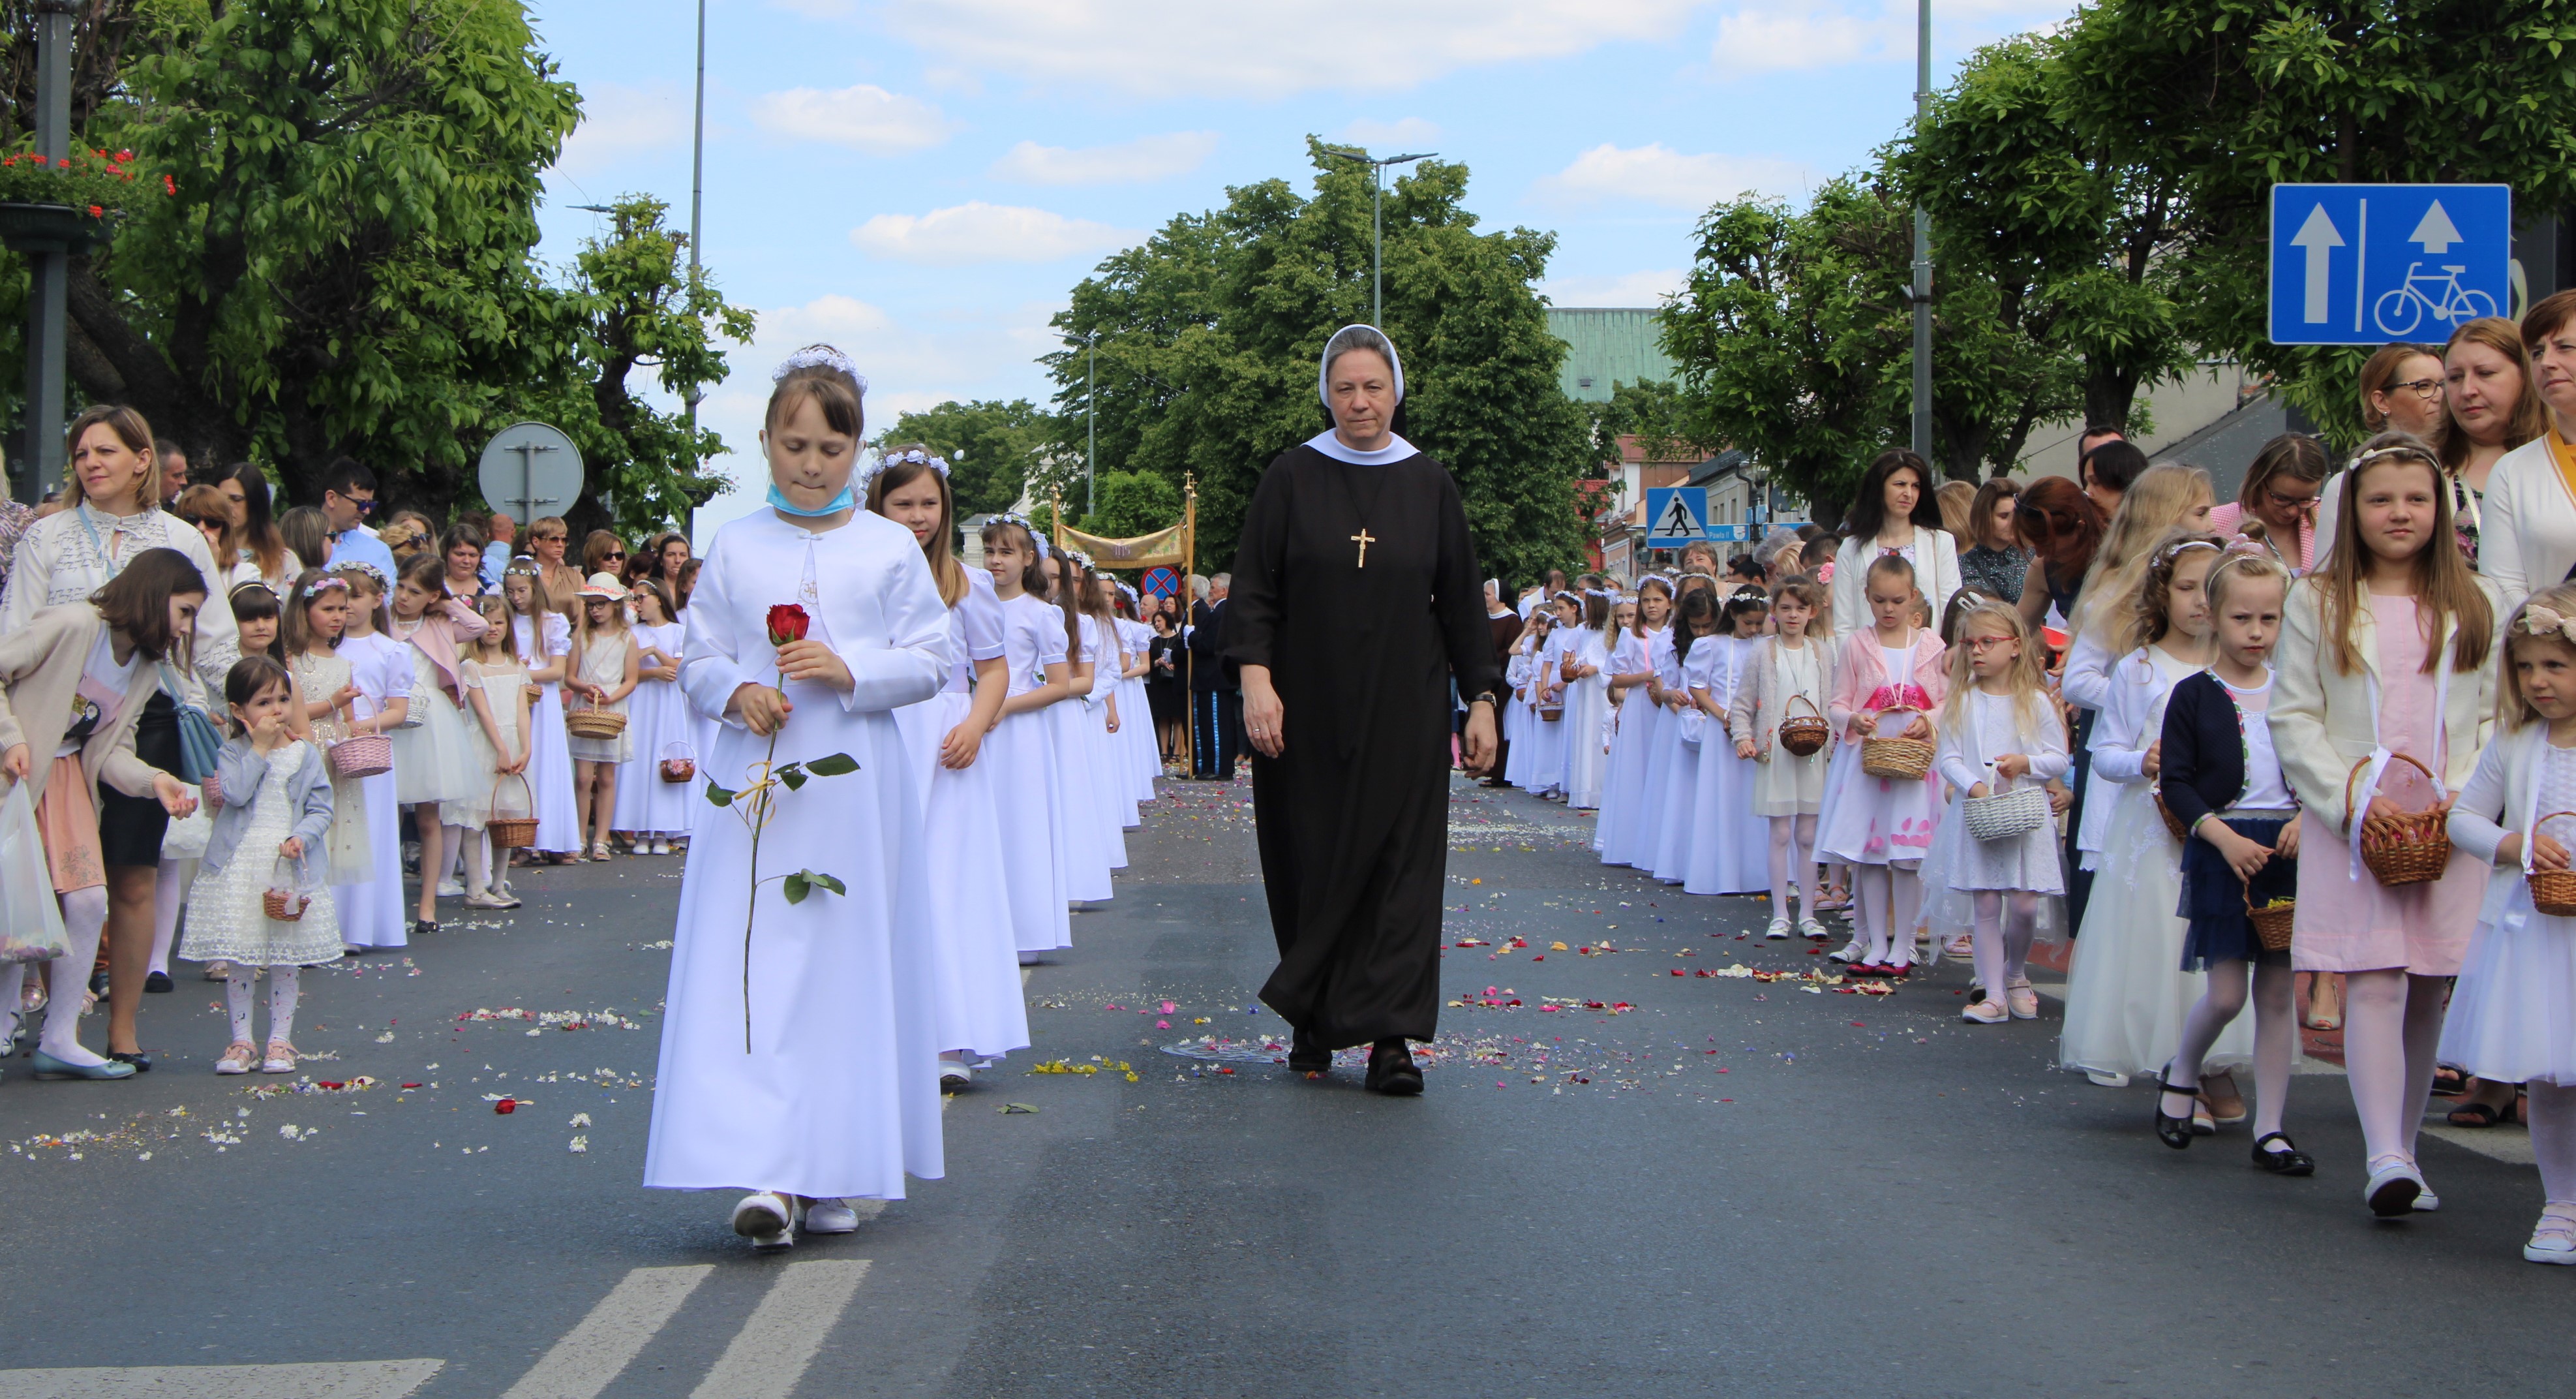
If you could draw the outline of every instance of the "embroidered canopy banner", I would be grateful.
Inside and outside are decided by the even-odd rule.
[[[1056,532],[1060,543],[1084,551],[1099,567],[1123,570],[1186,565],[1187,560],[1185,525],[1176,525],[1145,536],[1125,539],[1110,539],[1092,535],[1061,525]]]

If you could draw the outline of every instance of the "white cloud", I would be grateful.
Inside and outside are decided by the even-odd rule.
[[[1537,288],[1558,307],[1662,307],[1666,297],[1681,290],[1687,283],[1687,272],[1679,268],[1643,270],[1603,276],[1573,276],[1551,277]]]
[[[1407,117],[1391,122],[1379,121],[1365,118],[1353,121],[1336,134],[1338,140],[1367,147],[1385,147],[1388,154],[1398,147],[1428,147],[1440,139],[1441,127],[1420,117]]]
[[[688,90],[667,84],[649,88],[610,83],[582,84],[583,110],[581,123],[567,139],[552,171],[577,180],[600,172],[629,157],[648,152],[679,151],[685,159],[690,139],[691,99]]]
[[[1192,94],[1236,98],[1273,98],[1311,89],[1380,90],[1409,88],[1458,69],[1573,55],[1613,42],[1670,37],[1704,0],[1412,0],[1356,16],[1331,0],[1269,0],[1252,4],[1211,4],[1204,0],[887,0],[882,9],[895,33],[961,69],[998,71],[1031,81],[1090,90],[1105,88],[1158,97]]]
[[[1860,62],[1913,61],[1919,15],[1914,0],[1889,0],[1847,7],[1820,0],[1763,0],[1762,4],[1742,6],[1720,17],[1711,55],[1719,76],[1832,68]],[[1935,13],[1935,40],[1941,52],[1961,52],[2010,33],[2064,23],[2069,6],[2020,0],[1945,0]]]
[[[1027,207],[995,205],[974,201],[921,215],[881,214],[851,231],[851,243],[871,255],[910,262],[947,265],[1010,261],[1046,261],[1107,250],[1143,239],[1143,233]]]
[[[757,509],[766,482],[757,442],[774,365],[798,348],[816,342],[831,343],[853,357],[871,383],[864,403],[871,435],[892,425],[900,414],[952,399],[1046,397],[1050,390],[1035,362],[1040,354],[1062,347],[1049,319],[1065,306],[1061,300],[1020,302],[982,309],[948,311],[916,322],[845,294],[827,294],[802,304],[760,309],[754,344],[727,348],[731,373],[723,384],[711,387],[701,406],[701,421],[721,435],[731,452],[716,463],[735,483],[699,513],[694,532],[702,549],[717,524]]]
[[[1150,182],[1195,170],[1214,150],[1220,137],[1213,131],[1195,131],[1143,136],[1118,144],[1081,148],[1050,147],[1023,139],[993,164],[988,173],[994,177],[1044,185],[1090,185]]]
[[[931,104],[866,83],[833,91],[799,88],[763,95],[754,106],[755,120],[766,129],[793,137],[848,146],[878,154],[902,153],[940,144],[957,128]]]
[[[1553,203],[1575,204],[1609,200],[1637,201],[1694,211],[1750,191],[1775,195],[1804,190],[1818,182],[1814,171],[1801,163],[1772,157],[1679,153],[1659,143],[1629,149],[1606,143],[1581,153],[1566,169],[1536,181],[1534,192]]]

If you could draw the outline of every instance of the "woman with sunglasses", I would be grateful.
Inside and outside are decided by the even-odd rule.
[[[578,592],[587,576],[567,562],[569,534],[567,522],[557,515],[537,518],[529,528],[531,555],[537,560],[539,589],[544,599],[546,610],[569,617],[577,610]]]

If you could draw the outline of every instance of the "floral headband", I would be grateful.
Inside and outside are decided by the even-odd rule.
[[[2550,636],[2576,645],[2576,618],[2567,617],[2546,606],[2530,603],[2523,610],[2515,628],[2528,636]]]
[[[372,580],[380,592],[391,592],[391,580],[379,566],[371,562],[353,560],[346,563],[333,565],[331,571],[335,573],[350,572],[363,574]],[[346,579],[336,580],[346,587]],[[535,576],[531,571],[527,576]]]
[[[2171,562],[2183,553],[2200,549],[2222,552],[2221,545],[2203,540],[2183,540],[2168,546],[2157,553],[2155,561],[2160,564]]]
[[[944,481],[950,479],[950,467],[943,458],[915,448],[903,452],[880,457],[860,471],[856,483],[859,490],[865,491],[876,476],[894,463],[902,463],[931,466]]]
[[[1004,513],[995,517],[999,522],[1017,525],[1026,531],[1034,544],[1038,560],[1043,561],[1050,557],[1049,547],[1044,536],[1027,517],[1014,513]]]
[[[2354,459],[2351,469],[2356,473],[2363,467],[2377,461],[2394,457],[2412,458],[2432,464],[2439,470],[2439,462],[2422,448],[2408,445],[2391,445],[2360,454]]]
[[[863,396],[867,388],[867,380],[847,356],[831,345],[818,343],[804,347],[787,357],[773,372],[773,383],[781,382],[796,370],[818,367],[830,368],[849,377]]]
[[[1068,549],[1064,551],[1065,557],[1071,561],[1090,571],[1098,571],[1091,557],[1086,552],[1075,549]]]
[[[350,585],[346,579],[329,574],[323,574],[309,582],[300,589],[298,595],[300,599],[309,600],[319,593],[329,589],[348,589]]]

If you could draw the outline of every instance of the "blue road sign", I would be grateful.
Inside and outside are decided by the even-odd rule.
[[[2275,344],[2375,345],[2393,341],[2442,342],[2460,323],[2509,311],[2512,216],[2511,188],[2504,185],[2370,185],[2276,184],[2272,193],[2270,253],[2270,338]]]
[[[1671,548],[1709,538],[1707,492],[1706,487],[1650,487],[1647,491],[1647,548]]]

